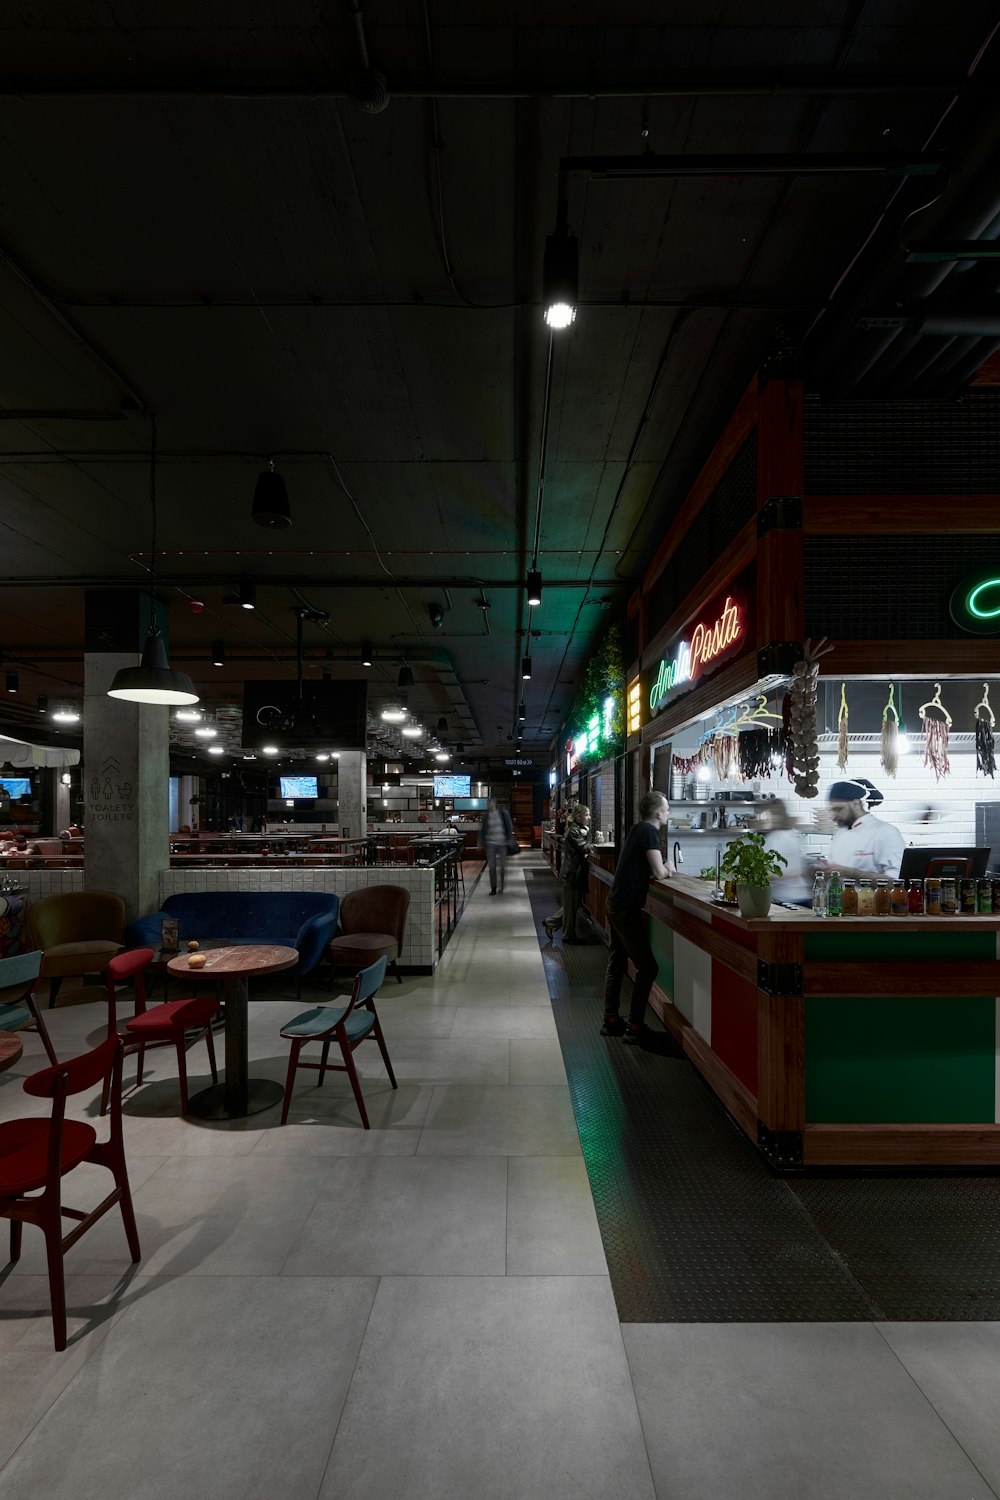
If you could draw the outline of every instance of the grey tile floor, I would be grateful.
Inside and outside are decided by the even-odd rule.
[[[1000,1324],[618,1324],[524,885],[529,856],[511,864],[502,898],[478,887],[436,974],[387,986],[379,1008],[400,1087],[393,1091],[374,1045],[356,1053],[373,1128],[363,1132],[345,1079],[301,1077],[287,1127],[271,1112],[225,1127],[179,1119],[171,1059],[158,1051],[145,1086],[127,1099],[126,1142],[144,1259],[131,1268],[120,1223],[111,1215],[67,1257],[71,1344],[63,1355],[52,1353],[42,1246],[27,1228],[20,1265],[0,1279],[0,1493],[7,1500],[38,1496],[151,1500],[326,1500],[424,1497],[738,1499],[973,1500],[1000,1493]],[[253,1073],[282,1079],[286,1055],[277,1029],[304,1004],[281,997],[251,1002]],[[65,1057],[101,1038],[103,1002],[62,1007],[50,1017],[54,1044]],[[30,1035],[21,1065],[0,1078],[0,1119],[40,1111],[18,1085],[44,1059]],[[71,1203],[100,1192],[99,1171],[75,1173]],[[188,1054],[194,1089],[207,1070],[202,1050]]]

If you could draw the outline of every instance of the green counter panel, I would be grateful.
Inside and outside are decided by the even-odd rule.
[[[656,984],[671,1000],[675,1000],[673,930],[663,922],[650,918],[647,923],[647,934],[659,967]]]
[[[986,930],[960,929],[961,917],[955,917],[956,931],[930,931],[925,934],[898,930],[892,931],[892,918],[873,919],[873,931],[858,932],[839,927],[837,919],[830,919],[828,928],[822,932],[805,934],[805,961],[826,962],[842,960],[854,962],[904,960],[909,961],[988,960],[997,958],[996,933]]]
[[[805,1111],[807,1123],[992,1123],[995,1117],[996,1003],[992,997],[908,997],[904,998],[808,997],[805,1002]],[[913,951],[911,935],[906,956],[912,959],[932,954]],[[933,956],[944,957],[938,947]]]

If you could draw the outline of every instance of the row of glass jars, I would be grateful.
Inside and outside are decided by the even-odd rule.
[[[967,915],[1000,913],[1000,881],[969,878],[929,877],[925,880],[915,879],[905,884],[900,880],[844,880],[839,912],[835,903],[828,902],[826,915],[860,916]]]

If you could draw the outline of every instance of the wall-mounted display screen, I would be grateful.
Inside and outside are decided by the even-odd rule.
[[[0,777],[0,785],[13,800],[24,797],[30,797],[32,793],[31,780],[27,777]]]
[[[244,685],[242,743],[245,748],[259,750],[269,743],[290,751],[312,749],[332,751],[365,749],[367,732],[367,681],[335,680],[303,683],[301,691],[295,681],[248,680]]]
[[[280,794],[282,798],[296,798],[316,799],[319,795],[317,776],[312,775],[288,776],[281,775],[280,780]]]
[[[461,811],[484,811],[487,806],[487,799],[484,797],[473,797],[456,797],[454,803],[454,809],[456,812]]]
[[[435,797],[468,797],[471,793],[471,775],[447,774],[435,774],[433,780]]]

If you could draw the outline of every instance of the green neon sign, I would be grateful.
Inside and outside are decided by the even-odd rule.
[[[954,622],[964,631],[984,635],[1000,635],[1000,569],[993,569],[986,573],[978,572],[960,581],[953,590],[949,602],[949,611]]]
[[[982,597],[989,589],[1000,588],[1000,577],[992,577],[980,583],[969,592],[966,599],[966,607],[969,612],[978,619],[987,620],[993,620],[1000,619],[1000,602],[991,611],[982,607]]]

